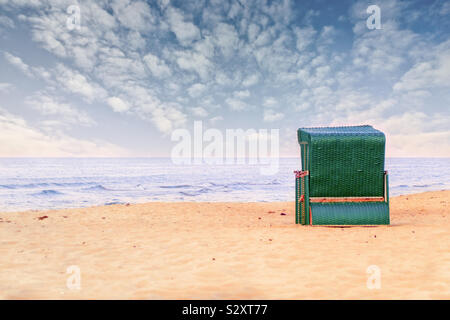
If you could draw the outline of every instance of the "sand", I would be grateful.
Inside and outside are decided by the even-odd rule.
[[[0,299],[450,299],[450,191],[439,191],[391,198],[391,225],[372,227],[327,227],[294,225],[294,202],[260,203],[153,203],[45,211],[31,211],[16,213],[0,213]],[[379,283],[379,289],[366,285],[370,275],[366,269],[380,271]],[[80,288],[73,281],[75,273],[66,273],[70,265],[80,269]]]

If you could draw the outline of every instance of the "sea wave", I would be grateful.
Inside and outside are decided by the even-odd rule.
[[[164,186],[160,186],[160,188],[166,189],[170,189],[185,188],[189,188],[194,186],[190,185],[162,185]]]
[[[69,187],[86,186],[91,185],[96,183],[94,182],[66,182],[62,183],[50,182],[40,182],[42,183],[38,183],[16,184],[12,184],[0,185],[0,188],[7,189],[31,189],[35,188],[52,187]]]
[[[104,203],[104,205],[108,206],[110,205],[123,204],[126,202],[120,201],[116,200],[118,201],[109,201]]]
[[[109,189],[100,184],[98,185],[97,185],[90,187],[84,188],[81,190],[86,191],[109,191],[112,189]]]
[[[49,189],[47,190],[43,190],[39,192],[32,194],[35,196],[47,196],[62,195],[63,193],[56,190]]]
[[[179,194],[186,196],[193,197],[197,196],[198,195],[200,194],[193,192],[180,191]]]

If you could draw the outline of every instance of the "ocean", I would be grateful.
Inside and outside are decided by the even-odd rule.
[[[300,170],[300,158],[280,158],[278,174],[274,175],[261,175],[259,165],[239,165],[235,164],[219,165],[181,165],[173,164],[170,158],[0,158],[0,211],[19,211],[32,209],[43,210],[48,209],[71,208],[128,203],[140,203],[154,201],[234,201],[249,202],[294,201],[294,170]],[[387,158],[386,168],[389,172],[391,196],[437,190],[450,189],[450,158]]]

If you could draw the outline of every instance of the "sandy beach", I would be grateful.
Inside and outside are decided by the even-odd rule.
[[[0,213],[0,299],[345,299],[450,299],[450,191],[438,191],[391,198],[391,225],[372,227],[327,227],[294,225],[294,202],[258,203],[153,203],[96,207],[77,209]],[[381,276],[381,289],[369,289],[367,268],[372,265],[378,266]],[[76,266],[80,269],[81,289],[69,289],[66,283],[71,274],[66,273],[69,266]]]

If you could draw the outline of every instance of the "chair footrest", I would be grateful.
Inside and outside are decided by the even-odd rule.
[[[311,210],[311,224],[316,225],[386,225],[390,223],[389,214],[389,207],[387,202],[364,202],[360,203],[352,202],[315,202],[310,204]]]

